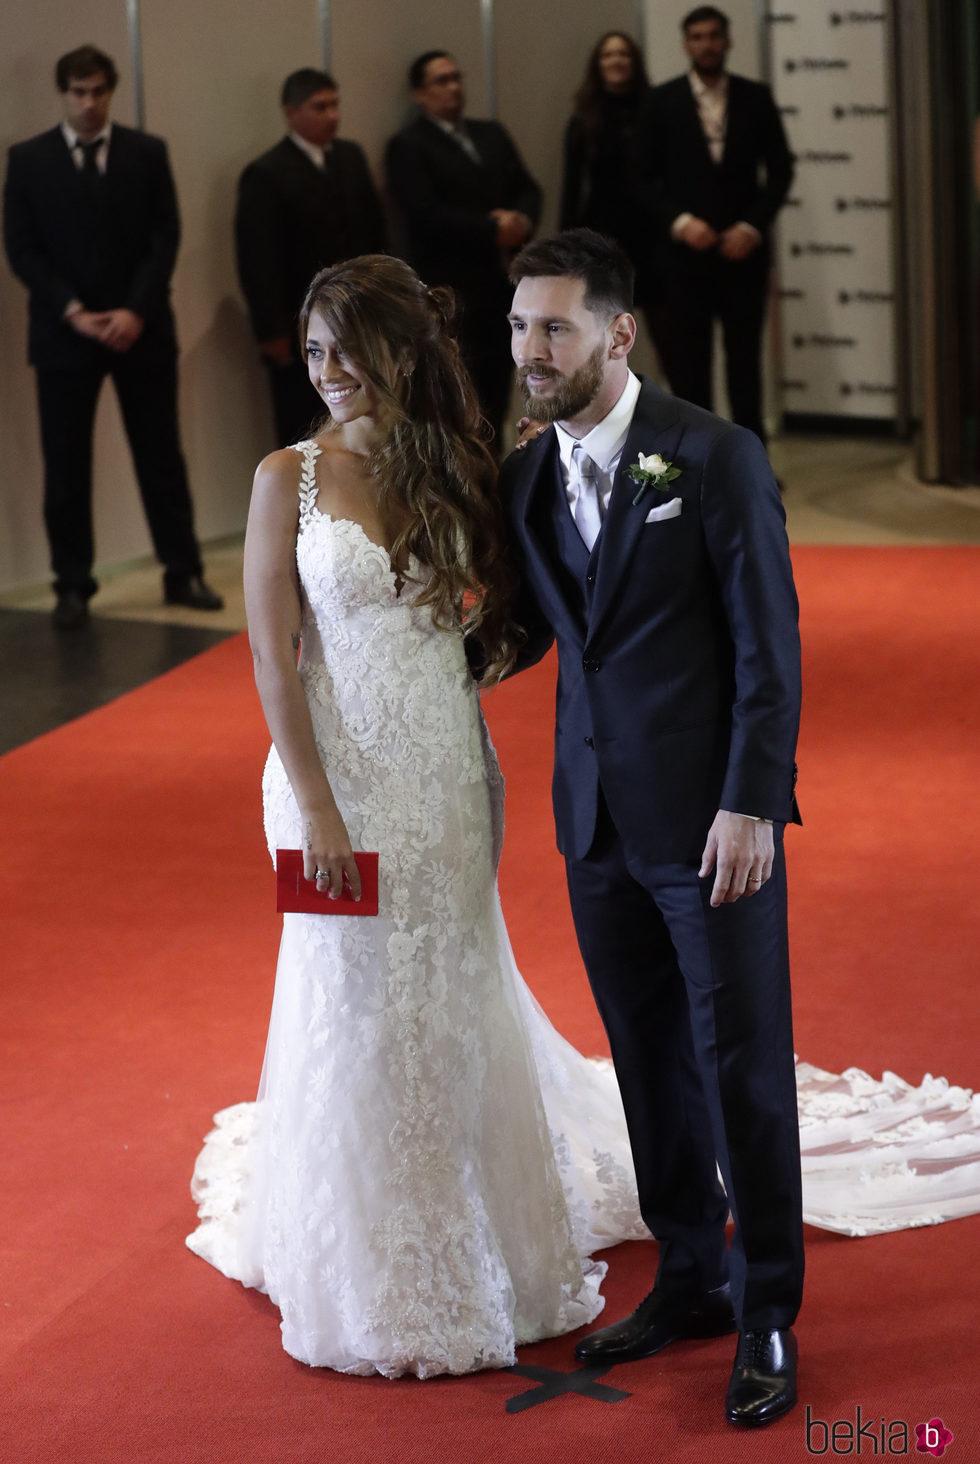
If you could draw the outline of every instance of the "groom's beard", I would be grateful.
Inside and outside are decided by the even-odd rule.
[[[573,419],[588,407],[601,389],[606,349],[605,344],[597,346],[580,369],[566,378],[559,372],[541,365],[518,367],[517,377],[526,414],[535,421],[547,423]],[[531,371],[557,380],[562,383],[551,396],[543,397],[533,394],[527,384],[527,379]]]

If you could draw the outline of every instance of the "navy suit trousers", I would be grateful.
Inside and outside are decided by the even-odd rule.
[[[659,1243],[658,1287],[694,1296],[730,1280],[740,1329],[789,1327],[799,1309],[803,1278],[800,1159],[789,980],[785,866],[779,825],[773,875],[757,894],[717,908],[710,907],[713,874],[700,881],[696,867],[679,864],[655,865],[630,857],[602,801],[595,839],[585,858],[566,860],[573,917],[588,976],[608,1035],[627,1117],[643,1217]],[[730,1208],[736,1226],[730,1247],[726,1245],[725,1223]]]

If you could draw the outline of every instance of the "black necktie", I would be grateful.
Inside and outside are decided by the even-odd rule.
[[[98,150],[101,145],[101,139],[88,142],[81,141],[77,144],[83,154],[82,175],[89,181],[100,176],[96,160]]]

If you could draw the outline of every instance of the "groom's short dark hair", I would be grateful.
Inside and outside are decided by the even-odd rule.
[[[520,251],[511,264],[509,276],[515,286],[526,277],[569,277],[581,279],[585,282],[584,303],[589,310],[598,313],[609,311],[615,315],[632,310],[635,270],[622,248],[612,239],[587,228],[575,228],[528,244]]]

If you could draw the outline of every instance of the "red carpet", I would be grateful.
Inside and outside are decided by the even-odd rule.
[[[939,1416],[954,1433],[949,1460],[980,1458],[973,1393],[974,1277],[980,1264],[980,1218],[858,1242],[810,1231],[807,1299],[798,1329],[803,1353],[800,1409],[761,1435],[738,1436],[720,1420],[731,1343],[688,1344],[654,1360],[616,1369],[603,1381],[632,1395],[615,1405],[572,1394],[510,1416],[504,1402],[535,1384],[504,1372],[428,1383],[349,1379],[307,1370],[281,1353],[275,1310],[206,1267],[182,1247],[194,1218],[187,1191],[190,1168],[212,1111],[255,1093],[279,935],[258,817],[258,780],[267,745],[241,637],[89,716],[0,759],[3,1000],[2,1321],[3,1398],[0,1457],[15,1464],[171,1464],[458,1461],[521,1464],[547,1452],[589,1461],[807,1459],[829,1438],[805,1418],[838,1424],[836,1455],[857,1454],[856,1423],[864,1424],[863,1457],[891,1426],[914,1424]],[[805,717],[800,756],[805,829],[789,833],[798,1051],[823,1067],[891,1068],[917,1082],[926,1069],[976,1087],[977,842],[976,731],[980,717],[976,605],[980,550],[962,549],[797,550],[806,650]],[[509,784],[508,838],[501,884],[521,967],[559,1027],[587,1051],[603,1044],[573,943],[548,809],[552,669],[547,666],[491,694],[486,705]],[[650,1283],[650,1247],[617,1249],[606,1289],[610,1319],[627,1310]],[[567,1339],[523,1350],[521,1363],[571,1371]]]

